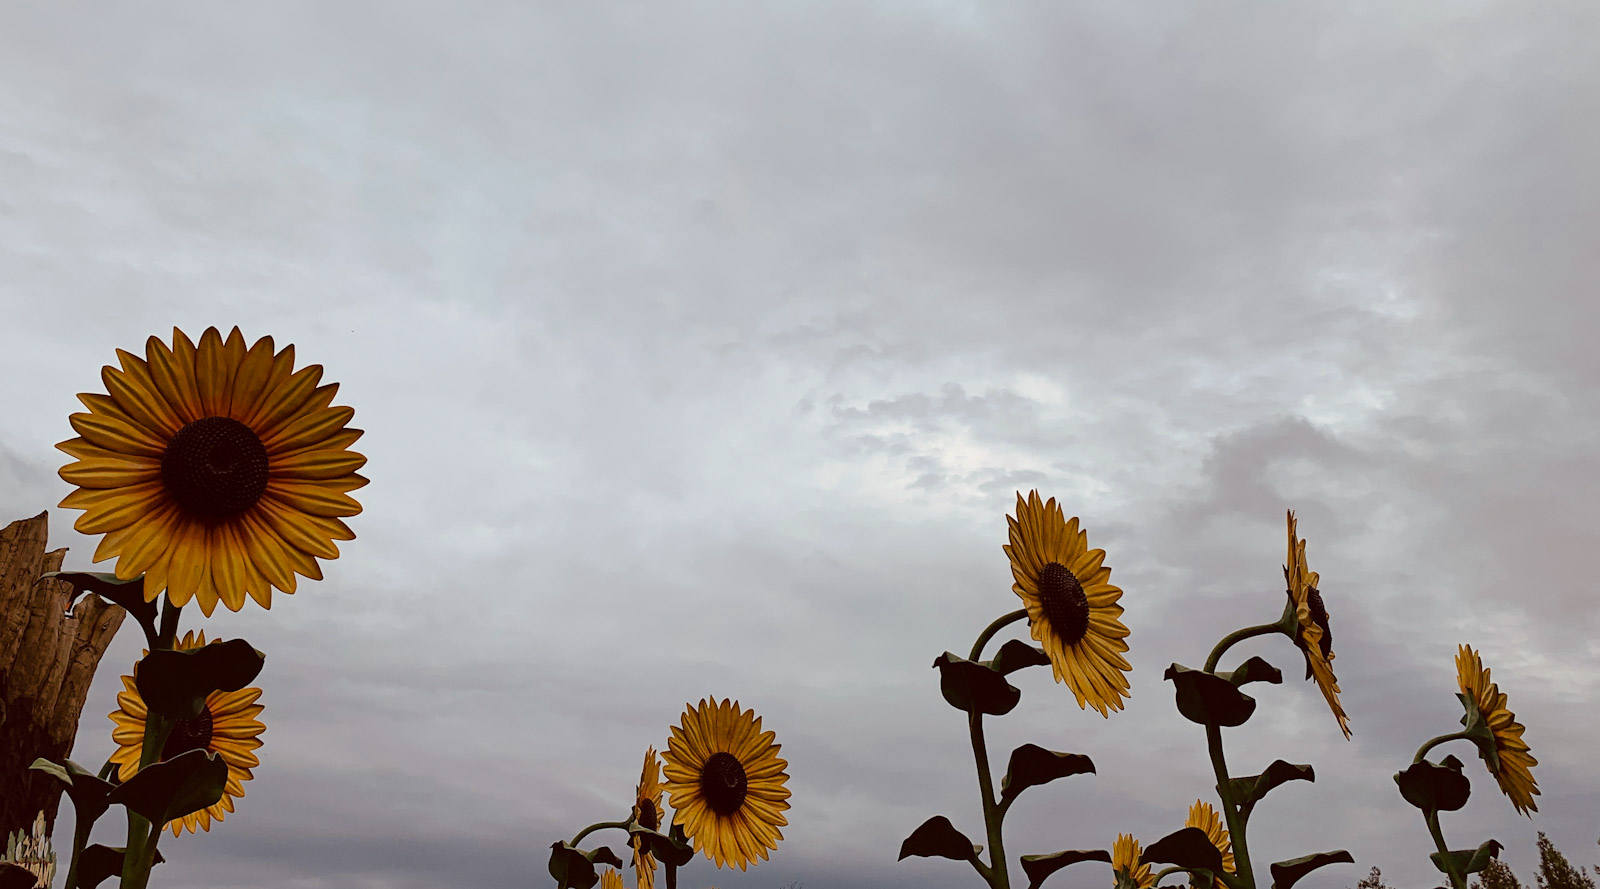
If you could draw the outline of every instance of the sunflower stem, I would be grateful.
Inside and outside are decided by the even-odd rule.
[[[621,822],[602,822],[590,825],[578,833],[571,842],[572,846],[576,847],[582,839],[591,833],[602,829],[615,828],[627,830],[628,826],[628,822],[625,821]]]
[[[158,837],[162,825],[151,825],[146,819],[129,809],[128,814],[128,835],[121,878],[121,889],[143,889],[147,885],[154,854],[154,838]],[[139,762],[140,770],[160,761],[162,751],[176,722],[147,708],[145,729]],[[174,645],[182,608],[173,604],[169,596],[163,595],[158,635],[153,650],[171,650]]]
[[[1221,738],[1220,725],[1209,724],[1205,726],[1209,751],[1217,780],[1217,787],[1235,858],[1236,873],[1242,885],[1248,889],[1256,889],[1245,834],[1245,820],[1234,801]],[[1214,668],[1219,652],[1214,652],[1209,662],[1208,673]],[[1219,645],[1219,650],[1225,650],[1224,646]]]
[[[1428,752],[1434,747],[1452,740],[1463,739],[1473,739],[1473,733],[1469,731],[1462,731],[1439,736],[1431,739],[1422,745],[1414,756],[1413,764],[1422,762]]]
[[[1274,623],[1247,627],[1231,633],[1218,642],[1208,658],[1204,668],[1205,672],[1214,673],[1219,662],[1224,653],[1235,644],[1249,638],[1283,631],[1281,622]]]
[[[1426,810],[1424,814],[1425,821],[1438,850],[1441,859],[1450,878],[1454,889],[1467,889],[1467,882],[1464,874],[1458,874],[1454,866],[1453,860],[1443,837],[1437,810]]]
[[[1010,624],[1027,618],[1027,610],[1023,608],[1006,614],[989,624],[979,636],[975,642],[968,659],[972,661],[978,661],[985,646],[999,631]]]
[[[972,709],[968,714],[972,746],[974,751],[990,857],[990,865],[987,874],[980,867],[979,872],[993,889],[1010,889],[1002,835],[1002,813],[994,798],[993,783],[982,724],[982,713]],[[1015,619],[1015,615],[1008,615],[990,626],[993,631]],[[993,636],[992,632],[987,631],[975,646],[972,660],[976,660],[986,636]],[[975,854],[972,862],[982,864]]]
[[[93,819],[86,818],[81,814],[75,812],[76,816],[70,863],[65,885],[65,889],[78,889],[78,869],[80,859],[93,825]]]
[[[160,622],[155,648],[162,650],[169,650],[174,647],[182,606],[175,606],[168,595],[163,595]]]

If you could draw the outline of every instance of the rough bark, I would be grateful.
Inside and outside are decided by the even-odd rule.
[[[27,768],[38,756],[60,760],[71,753],[82,707],[99,661],[126,615],[122,609],[91,594],[80,600],[71,617],[65,614],[71,587],[56,580],[39,581],[41,574],[60,568],[66,549],[47,551],[47,512],[11,523],[0,532],[0,838],[15,830],[27,830],[42,810],[47,825],[53,826],[63,788],[55,779]]]

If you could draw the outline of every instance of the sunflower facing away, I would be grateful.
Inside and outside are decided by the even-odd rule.
[[[1303,654],[1307,665],[1306,678],[1315,680],[1346,738],[1351,738],[1348,720],[1339,699],[1340,690],[1331,666],[1334,655],[1328,614],[1318,587],[1319,574],[1308,570],[1305,553],[1306,541],[1297,537],[1297,523],[1292,510],[1287,512],[1287,531],[1288,549],[1284,570],[1289,598],[1297,612],[1298,626],[1294,641]]]
[[[1222,854],[1223,870],[1230,874],[1235,873],[1236,863],[1231,847],[1231,841],[1223,820],[1219,813],[1215,811],[1211,805],[1198,799],[1189,811],[1184,827],[1198,828],[1205,831],[1211,842]],[[1226,885],[1219,876],[1215,881],[1213,889],[1226,889]]]
[[[1137,889],[1152,889],[1156,881],[1153,876],[1150,863],[1141,863],[1142,850],[1139,843],[1132,835],[1119,834],[1114,844],[1112,852],[1112,865],[1114,872]]]
[[[645,756],[641,778],[636,791],[636,798],[631,817],[641,825],[652,830],[660,830],[662,818],[662,787],[660,783],[660,767],[655,749],[650,746]],[[656,863],[641,837],[630,837],[630,844],[633,848],[633,861],[636,872],[637,889],[653,889]]]
[[[264,710],[257,702],[262,690],[256,688],[245,688],[234,692],[214,691],[206,698],[203,711],[196,717],[178,721],[161,752],[161,762],[194,749],[203,749],[219,755],[227,764],[229,773],[223,796],[216,804],[168,823],[166,827],[177,837],[185,827],[192,833],[208,829],[212,820],[223,821],[225,813],[234,811],[233,799],[244,795],[243,782],[252,778],[252,769],[260,764],[253,751],[263,744],[258,737],[266,727],[255,718]],[[108,715],[115,724],[112,736],[118,747],[110,760],[120,765],[119,780],[126,781],[137,773],[148,710],[137,690],[134,676],[124,675],[122,680],[125,690],[117,694],[118,710]],[[202,647],[206,644],[204,633],[190,631],[173,648],[180,651]]]
[[[101,376],[108,394],[79,394],[88,411],[71,414],[70,422],[79,436],[56,446],[77,460],[59,470],[60,478],[77,487],[60,505],[85,510],[73,526],[82,534],[105,534],[94,555],[95,562],[117,557],[116,576],[127,580],[145,574],[145,596],[152,601],[165,589],[176,606],[194,599],[208,616],[219,601],[238,612],[248,595],[269,609],[272,588],[294,593],[297,574],[320,580],[319,560],[339,557],[334,541],[355,538],[342,519],[362,510],[348,493],[368,483],[356,472],[367,458],[347,449],[363,432],[345,427],[355,411],[331,406],[338,384],[319,385],[323,367],[313,364],[294,372],[294,345],[275,352],[271,336],[247,346],[237,327],[225,339],[212,327],[195,343],[175,328],[171,347],[150,336],[144,359],[119,349],[120,370],[106,365]]]
[[[1042,503],[1037,491],[1031,491],[1026,502],[1018,492],[1015,518],[1007,516],[1010,543],[1002,547],[1009,558],[1015,582],[1012,588],[1025,602],[1032,638],[1041,643],[1052,664],[1055,680],[1068,684],[1081,708],[1091,706],[1108,718],[1110,709],[1121,710],[1130,688],[1125,672],[1132,668],[1121,652],[1127,652],[1129,630],[1118,620],[1124,609],[1118,603],[1123,591],[1109,583],[1110,569],[1103,565],[1105,551],[1087,549],[1086,532],[1079,530],[1077,516],[1068,521],[1054,498]]]
[[[1530,770],[1537,764],[1522,736],[1526,728],[1515,720],[1515,714],[1506,708],[1507,698],[1490,679],[1490,670],[1484,667],[1479,656],[1470,646],[1460,645],[1457,656],[1458,682],[1462,694],[1472,699],[1492,733],[1500,769],[1490,769],[1501,789],[1520,813],[1531,817],[1530,812],[1538,810],[1532,797],[1541,794]]]
[[[679,725],[672,727],[667,750],[663,753],[666,790],[676,817],[697,851],[702,851],[720,867],[734,863],[744,871],[748,864],[763,860],[782,838],[779,828],[788,824],[783,812],[788,809],[787,762],[776,755],[782,745],[774,744],[774,731],[761,732],[761,718],[733,702],[702,699],[698,706],[687,706]]]

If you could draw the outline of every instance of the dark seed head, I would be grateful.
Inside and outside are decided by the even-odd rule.
[[[1043,612],[1047,621],[1066,645],[1075,645],[1083,639],[1088,630],[1090,611],[1086,594],[1077,578],[1070,570],[1056,562],[1049,562],[1040,572],[1037,583]]]
[[[209,521],[222,521],[237,516],[255,505],[266,489],[268,481],[268,454],[260,438],[245,424],[227,417],[207,417],[187,424],[171,440],[161,458],[162,479],[168,492],[187,514]]]
[[[727,752],[718,752],[709,757],[701,770],[700,788],[710,808],[720,816],[731,816],[741,808],[747,793],[747,778],[744,768],[737,758]]]
[[[638,804],[639,811],[637,819],[641,825],[651,830],[657,830],[660,825],[660,815],[653,801],[648,799],[639,799]]]
[[[162,750],[160,760],[165,761],[189,751],[199,749],[207,749],[212,739],[213,727],[212,717],[208,709],[203,709],[199,715],[192,718],[179,720],[174,726]]]

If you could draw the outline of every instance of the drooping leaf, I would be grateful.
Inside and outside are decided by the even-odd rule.
[[[1022,867],[1029,880],[1028,889],[1037,889],[1048,876],[1067,866],[1084,861],[1097,861],[1110,863],[1111,859],[1110,853],[1104,850],[1067,850],[1048,854],[1020,856]]]
[[[38,884],[38,879],[33,873],[22,866],[11,862],[0,861],[0,889],[34,889]]]
[[[1424,811],[1455,811],[1464,807],[1471,793],[1470,781],[1463,772],[1461,760],[1450,754],[1439,765],[1426,760],[1415,763],[1402,772],[1395,773],[1393,777],[1403,797],[1413,805]]]
[[[93,889],[106,879],[113,876],[118,876],[122,873],[125,854],[124,847],[109,847],[99,844],[86,846],[80,857],[78,867],[79,889]],[[161,864],[166,860],[157,848],[153,860],[153,864]]]
[[[141,769],[133,776],[110,792],[106,799],[109,804],[121,804],[155,824],[164,824],[215,804],[222,798],[228,777],[228,764],[218,755],[206,750],[198,749],[188,751],[163,762],[154,763]]]
[[[980,853],[983,847],[973,843],[944,816],[940,815],[928,819],[903,841],[897,861],[910,857],[941,857],[961,861],[973,860]]]
[[[635,821],[630,820],[628,828],[629,835],[642,837],[649,853],[664,864],[676,867],[685,866],[693,857],[693,846],[686,842],[674,839],[670,836],[640,825]]]
[[[600,878],[594,864],[605,864],[620,869],[623,863],[606,845],[587,852],[580,850],[566,842],[552,843],[548,868],[550,875],[558,881],[558,886],[570,889],[591,889]]]
[[[1228,681],[1237,688],[1249,682],[1266,682],[1270,684],[1281,684],[1283,680],[1281,671],[1260,657],[1252,656],[1237,669],[1230,672],[1220,672],[1215,675]]]
[[[30,769],[41,771],[55,778],[63,784],[74,805],[76,821],[80,823],[92,823],[110,806],[106,799],[115,787],[67,758],[59,764],[44,758],[38,758],[30,765]]]
[[[1001,802],[1005,803],[1029,787],[1050,782],[1058,778],[1079,774],[1096,772],[1091,758],[1085,755],[1050,751],[1033,744],[1025,744],[1015,749],[1010,756],[1008,768],[1001,786]]]
[[[157,634],[157,604],[153,601],[146,601],[144,594],[144,575],[130,580],[122,580],[112,573],[72,571],[54,571],[42,573],[41,579],[56,579],[72,585],[67,608],[69,614],[78,599],[87,593],[95,593],[121,607],[138,622],[146,635],[147,643],[153,648]]]
[[[1491,839],[1482,844],[1475,850],[1453,850],[1449,852],[1450,862],[1461,874],[1470,874],[1482,871],[1488,864],[1490,860],[1498,858],[1498,853],[1504,848],[1499,842]],[[1445,860],[1440,853],[1435,852],[1429,856],[1439,871],[1446,874],[1450,873]]]
[[[1027,667],[1048,665],[1050,661],[1043,648],[1017,640],[1008,640],[1000,649],[992,660],[985,664],[1002,676]]]
[[[1306,874],[1326,865],[1336,863],[1355,863],[1349,851],[1337,850],[1330,852],[1318,853],[1271,864],[1270,868],[1273,878],[1273,889],[1288,889]]]
[[[1261,775],[1234,778],[1230,780],[1230,787],[1234,800],[1247,812],[1271,790],[1280,785],[1292,780],[1315,781],[1314,768],[1308,764],[1293,764],[1280,760],[1274,760]]]
[[[1215,675],[1173,663],[1164,674],[1164,678],[1173,681],[1175,685],[1177,707],[1182,715],[1197,724],[1235,727],[1244,724],[1254,712],[1256,701],[1227,680]]]
[[[213,642],[195,650],[152,650],[139,662],[135,678],[137,690],[151,711],[173,719],[184,719],[198,716],[208,695],[215,691],[238,691],[258,675],[264,663],[264,655],[242,639]]]
[[[976,712],[989,715],[1003,715],[1013,709],[1020,699],[1020,690],[1009,684],[1001,674],[982,664],[958,657],[950,652],[946,652],[936,659],[933,666],[939,669],[942,695],[951,706],[969,712]]]
[[[1188,870],[1203,869],[1215,873],[1223,870],[1223,861],[1221,853],[1211,842],[1205,831],[1195,827],[1184,827],[1162,838],[1145,849],[1141,858],[1141,863],[1160,863],[1171,864]]]

